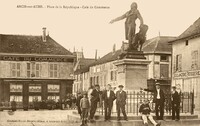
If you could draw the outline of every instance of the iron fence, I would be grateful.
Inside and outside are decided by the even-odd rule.
[[[152,112],[155,112],[155,103],[153,103],[153,93],[149,92],[139,91],[135,91],[131,92],[126,92],[127,94],[126,106],[126,110],[127,114],[130,113],[137,115],[139,114],[139,108],[142,103],[144,100],[148,100],[150,101],[150,105]],[[180,113],[187,113],[194,114],[194,93],[192,92],[182,92],[180,95],[181,102],[180,105]],[[165,93],[165,97],[164,110],[165,113],[171,115],[171,95],[170,93],[168,94]],[[104,105],[102,100],[102,103],[99,104],[98,112],[103,115],[104,113]],[[116,104],[114,100],[113,106],[112,113],[116,113]]]

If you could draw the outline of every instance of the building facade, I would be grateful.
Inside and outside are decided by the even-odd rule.
[[[156,82],[160,82],[161,86],[161,88],[166,89],[163,91],[170,92],[171,84],[171,63],[172,47],[168,42],[175,39],[175,37],[165,36],[160,36],[153,38],[146,41],[144,44],[142,49],[144,53],[147,60],[151,61],[149,65],[148,66],[148,84],[147,82],[148,88],[154,88]]]
[[[88,90],[89,86],[90,88],[89,82],[90,84],[89,79],[89,65],[90,65],[96,61],[95,59],[89,58],[84,58],[83,51],[81,52],[74,52],[74,54],[77,58],[74,66],[74,77],[73,90],[73,94],[87,90]]]
[[[148,66],[148,70],[147,77],[148,75],[147,83],[147,87],[151,89],[155,87],[155,82],[159,82],[161,83],[161,87],[165,89],[166,92],[170,92],[171,84],[171,61],[172,47],[168,42],[175,39],[175,37],[163,36],[159,36],[152,39],[147,40],[144,44],[143,47],[142,52],[143,50],[145,56],[148,61],[151,61],[149,65]],[[83,85],[79,87],[80,89],[84,87],[89,87],[96,84],[99,84],[102,90],[105,89],[106,85],[109,84],[115,89],[117,88],[120,83],[119,82],[117,76],[118,72],[117,68],[114,64],[114,62],[118,60],[120,55],[124,49],[125,48],[127,48],[127,43],[123,42],[122,47],[121,49],[117,50],[116,51],[114,47],[112,52],[110,52],[92,64],[88,66],[88,68],[82,71],[82,73],[77,76],[76,76],[75,80],[79,80],[80,85]],[[84,77],[84,74],[88,75],[86,76],[88,77]],[[85,91],[88,88],[84,88]]]
[[[199,63],[200,55],[200,18],[197,20],[185,31],[175,40],[169,42],[172,44],[173,52],[172,65],[173,63],[172,72],[172,85],[180,85],[182,91],[187,92],[194,92],[194,96],[195,110],[200,111],[200,89],[199,91],[200,85],[200,61]]]
[[[60,45],[49,36],[45,34],[45,28],[42,36],[37,36],[15,35],[7,35],[1,34],[0,37],[0,98],[0,102],[11,101],[14,99],[18,104],[18,106],[25,106],[29,107],[34,99],[38,99],[38,101],[50,99],[58,100],[59,99],[63,99],[67,93],[72,93],[73,75],[73,64],[74,58],[73,54]]]
[[[114,88],[116,88],[118,86],[117,79],[117,67],[112,63],[115,61],[109,61],[111,62],[107,62],[102,64],[98,64],[91,66],[89,71],[90,79],[90,85],[96,85],[96,84],[100,85],[101,89],[103,90],[105,89],[107,84],[113,85],[111,86]]]

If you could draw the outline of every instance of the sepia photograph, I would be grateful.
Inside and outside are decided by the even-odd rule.
[[[200,126],[200,13],[200,0],[167,0],[59,0],[0,0],[0,13],[1,17],[0,30],[0,126]]]

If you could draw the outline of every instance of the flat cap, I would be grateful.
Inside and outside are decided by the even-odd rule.
[[[96,87],[101,87],[98,85],[98,84],[94,86]]]
[[[157,82],[155,85],[159,85],[161,84]]]
[[[125,86],[122,85],[117,86],[120,88],[121,86],[123,88]]]
[[[176,86],[172,86],[172,88],[176,89]]]

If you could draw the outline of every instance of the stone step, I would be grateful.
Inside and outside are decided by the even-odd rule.
[[[136,120],[122,121],[124,120],[120,121],[106,121],[106,122],[102,120],[98,120],[100,121],[96,121],[93,123],[88,123],[88,126],[142,126],[143,124],[142,120]],[[185,120],[175,121],[170,121],[172,120],[166,121],[159,121],[157,122],[161,122],[161,126],[199,126],[200,124],[200,119],[183,119]],[[150,123],[152,122],[148,122],[149,124],[149,126],[153,126],[154,125]]]
[[[180,119],[198,119],[198,115],[183,114],[180,114]],[[128,115],[128,120],[141,120],[141,115],[136,115],[130,114],[132,115]],[[104,115],[96,114],[94,118],[98,120],[100,119],[104,119]],[[111,115],[111,120],[117,120],[117,116],[118,115],[115,114]],[[165,115],[164,118],[164,120],[171,120],[171,115]],[[75,115],[77,115],[79,117],[78,113],[76,112],[78,111],[76,111],[71,112]],[[154,118],[155,120],[155,116],[153,116]],[[123,119],[123,117],[120,118]],[[122,117],[122,114],[121,115]]]
[[[180,119],[198,119],[198,115],[182,115],[181,114]],[[128,119],[131,120],[141,120],[141,115],[135,116],[137,115],[133,116],[128,116]],[[164,120],[171,120],[172,116],[168,115],[166,115],[165,117],[164,115]],[[111,120],[117,120],[117,116],[113,116],[112,115]],[[100,117],[96,117],[98,118],[101,119],[99,118],[104,118],[104,116],[98,116]],[[157,116],[153,116],[154,120],[156,117]],[[123,117],[120,118],[123,119]]]

